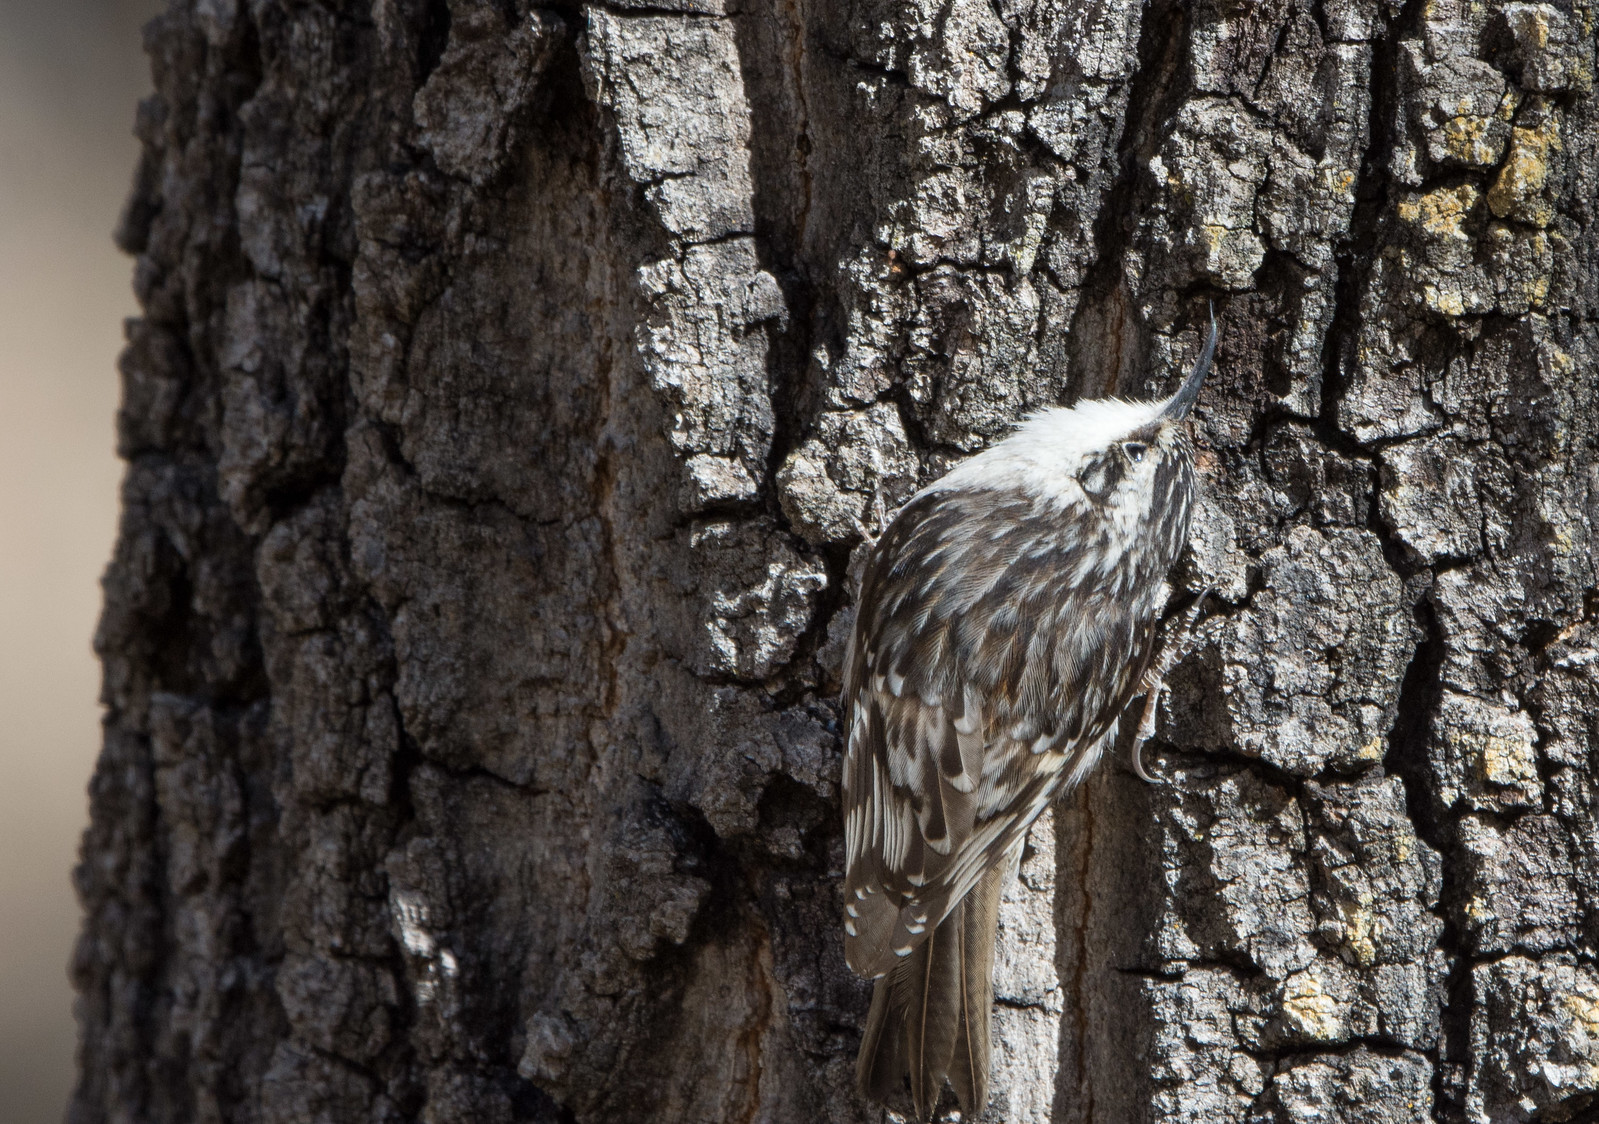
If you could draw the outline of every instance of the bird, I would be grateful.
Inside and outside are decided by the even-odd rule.
[[[1092,399],[1035,413],[1004,438],[917,492],[893,517],[868,552],[843,671],[845,750],[842,785],[845,837],[844,922],[846,963],[855,974],[876,981],[857,1059],[857,1091],[874,1101],[902,1098],[906,1078],[917,1120],[930,1120],[947,1079],[966,1118],[975,1120],[986,1108],[991,1054],[992,971],[1001,892],[1018,863],[1029,828],[1057,794],[1082,781],[1115,738],[1121,714],[1139,694],[1149,700],[1138,742],[1147,736],[1170,657],[1158,621],[1171,595],[1168,573],[1186,544],[1197,490],[1189,417],[1216,352],[1215,315],[1192,371],[1169,397],[1157,400]],[[1135,746],[1134,768],[1147,779]]]

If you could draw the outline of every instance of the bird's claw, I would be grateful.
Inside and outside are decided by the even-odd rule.
[[[1133,771],[1144,782],[1150,784],[1158,783],[1160,779],[1147,772],[1142,759],[1142,747],[1152,734],[1154,725],[1160,691],[1164,689],[1163,684],[1149,693],[1142,718],[1131,748],[1130,758]]]
[[[1130,751],[1130,762],[1133,770],[1140,779],[1149,784],[1159,783],[1160,779],[1147,771],[1142,758],[1142,746],[1153,736],[1158,716],[1159,699],[1166,689],[1165,676],[1191,649],[1195,625],[1202,607],[1214,591],[1214,586],[1207,586],[1199,595],[1184,616],[1176,635],[1163,645],[1145,677],[1143,687],[1146,701]]]

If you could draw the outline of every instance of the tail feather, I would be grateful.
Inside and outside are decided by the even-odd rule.
[[[935,1107],[951,1064],[961,1013],[962,974],[959,953],[965,904],[957,907],[907,959],[909,993],[906,1017],[907,1051],[912,1099],[919,1119],[927,1119]]]
[[[907,1071],[908,1065],[905,1055],[906,1039],[904,1027],[905,994],[894,989],[891,974],[876,981],[857,1062],[857,1087],[862,1096],[881,1102],[889,1101],[898,1090],[901,1078]]]
[[[990,1021],[993,995],[992,978],[999,897],[1010,865],[1004,863],[989,873],[923,942],[876,983],[857,1064],[857,1084],[861,1095],[884,1102],[898,1094],[902,1077],[909,1075],[911,1098],[918,1120],[930,1118],[947,1077],[967,1119],[976,1119],[986,1106],[991,1053]]]
[[[987,873],[965,900],[960,952],[961,972],[961,1013],[949,1075],[949,1079],[966,1117],[977,1117],[986,1106],[991,1060],[990,1022],[993,1000],[993,971],[999,902],[1006,872],[1003,868]]]

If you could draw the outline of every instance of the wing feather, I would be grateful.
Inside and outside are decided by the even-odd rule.
[[[1118,608],[1099,591],[1075,585],[1080,549],[1069,533],[1041,541],[1037,520],[1011,502],[962,493],[929,493],[913,501],[894,519],[868,560],[852,644],[846,659],[845,697],[851,710],[845,772],[847,900],[855,909],[847,927],[846,955],[853,970],[875,979],[913,951],[988,871],[1016,846],[1067,775],[1082,775],[1130,694],[1131,682],[1095,696],[1086,679],[1101,666],[1119,666],[1132,681],[1142,672],[1138,622],[1117,620]]]

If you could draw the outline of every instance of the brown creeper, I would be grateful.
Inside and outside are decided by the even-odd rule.
[[[1158,618],[1169,592],[1165,577],[1186,542],[1195,495],[1195,473],[1187,420],[1215,352],[1214,319],[1200,359],[1175,395],[1153,403],[1098,399],[1033,415],[1009,437],[924,488],[899,511],[869,554],[843,678],[848,737],[843,783],[846,832],[846,957],[853,972],[877,980],[857,1063],[861,1093],[884,1101],[908,1072],[916,1115],[930,1116],[947,1076],[965,1113],[975,1118],[986,1107],[995,930],[1000,893],[1031,825],[1057,792],[1082,780],[1114,738],[1119,718],[1133,696],[1160,691],[1149,679]]]

